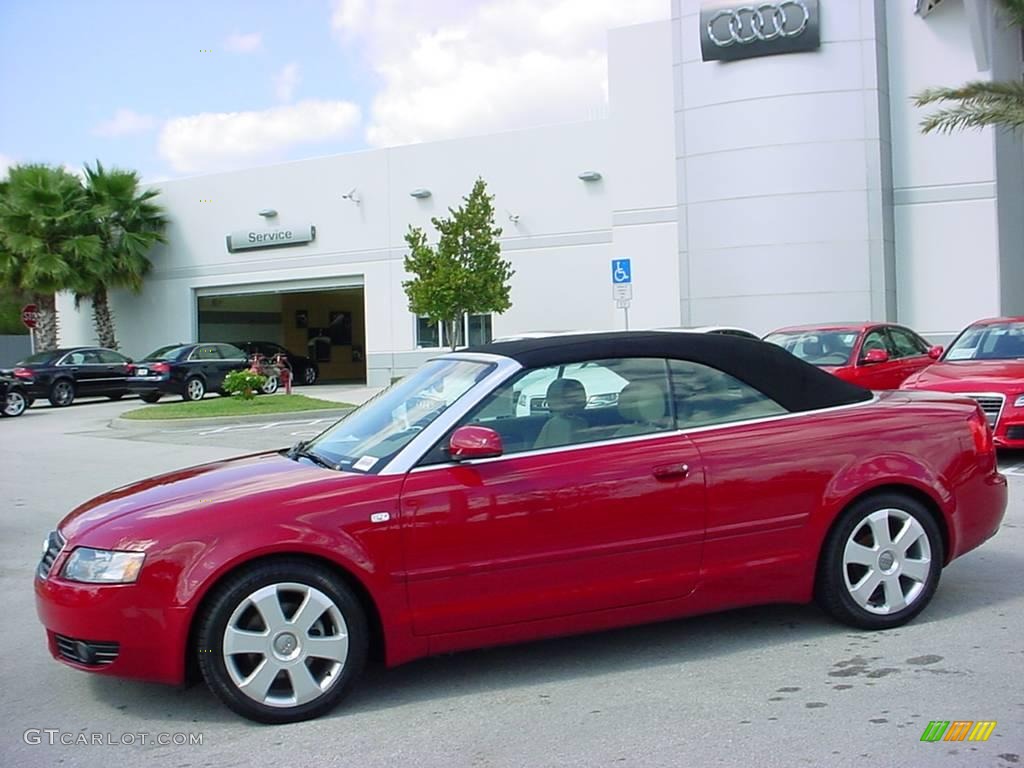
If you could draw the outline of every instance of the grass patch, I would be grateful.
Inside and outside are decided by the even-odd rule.
[[[199,402],[178,402],[158,403],[122,413],[122,418],[137,420],[160,420],[238,416],[262,414],[292,413],[313,410],[355,408],[352,404],[318,399],[300,395],[281,395],[262,396],[247,401],[237,397],[210,396]]]

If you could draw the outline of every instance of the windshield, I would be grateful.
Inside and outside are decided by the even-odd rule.
[[[942,360],[948,361],[1016,359],[1024,359],[1024,322],[1010,322],[1004,323],[969,326],[953,343]]]
[[[431,361],[371,399],[325,432],[307,443],[304,450],[312,451],[341,469],[368,472],[381,466],[492,370],[493,364],[451,359],[441,359]]]
[[[149,361],[165,361],[176,360],[186,347],[179,345],[172,345],[159,348],[142,359]]]
[[[837,366],[847,364],[851,357],[859,332],[855,330],[846,330],[824,331],[805,331],[769,334],[764,340],[782,347],[797,357],[811,364],[822,366]]]
[[[17,365],[30,365],[47,363],[55,357],[57,353],[51,350],[35,353],[17,362]]]

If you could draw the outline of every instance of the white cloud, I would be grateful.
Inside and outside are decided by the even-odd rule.
[[[234,53],[249,53],[257,51],[261,49],[263,45],[262,33],[258,32],[248,33],[240,33],[236,32],[229,35],[224,42],[224,46],[227,51]]]
[[[292,62],[284,66],[280,72],[273,77],[274,90],[276,98],[280,101],[287,102],[291,100],[299,81],[299,68],[297,63]]]
[[[144,133],[153,129],[156,124],[156,119],[149,115],[142,114],[126,108],[119,108],[112,118],[98,124],[92,132],[96,135],[106,137],[117,137]]]
[[[277,161],[286,149],[298,144],[348,138],[359,125],[361,117],[358,105],[344,101],[323,101],[310,100],[260,111],[221,113],[205,113],[174,118],[165,123],[158,141],[159,154],[178,172],[194,173],[243,167],[256,163]]]
[[[366,131],[367,142],[378,147],[589,118],[607,106],[607,30],[616,27],[668,17],[669,3],[663,0],[488,0],[468,6],[463,0],[373,0],[334,0],[331,27],[345,46],[356,46],[384,83],[372,103]]]
[[[0,179],[6,178],[9,168],[17,164],[17,161],[13,158],[7,155],[0,153]]]

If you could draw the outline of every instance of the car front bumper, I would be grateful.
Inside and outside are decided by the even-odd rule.
[[[1015,413],[1005,415],[1001,417],[994,431],[994,440],[996,447],[1004,449],[1024,449],[1024,408],[1014,408]]]
[[[185,677],[185,658],[189,617],[187,608],[153,604],[147,598],[148,591],[135,584],[97,585],[66,581],[52,575],[45,579],[36,574],[35,589],[37,614],[46,631],[49,650],[54,658],[73,668],[94,673],[172,684],[181,684]]]

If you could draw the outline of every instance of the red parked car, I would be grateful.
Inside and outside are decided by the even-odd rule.
[[[962,331],[939,362],[907,380],[902,387],[906,389],[952,392],[967,395],[977,400],[985,412],[994,431],[995,444],[1001,448],[1024,448],[1024,317],[982,319]]]
[[[79,506],[49,536],[35,582],[38,612],[53,656],[75,669],[180,684],[194,665],[226,706],[255,721],[284,722],[314,717],[332,708],[352,686],[369,654],[391,666],[430,654],[609,628],[755,604],[817,600],[836,619],[867,630],[895,627],[915,617],[931,600],[944,566],[996,534],[1008,494],[984,414],[974,400],[936,393],[870,392],[825,373],[768,343],[736,337],[665,332],[624,332],[519,340],[439,355],[320,435],[293,447],[194,467],[120,488]],[[547,409],[538,413],[518,409],[519,395],[544,381]],[[590,399],[587,382],[621,380],[616,398]]]
[[[930,365],[942,355],[943,349],[929,344],[915,332],[901,325],[885,323],[857,323],[851,324],[817,325],[802,326],[779,329],[766,336],[765,340],[783,347],[801,359],[826,370],[842,379],[873,390],[897,389],[905,379]]]

